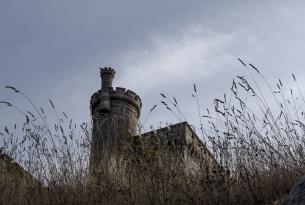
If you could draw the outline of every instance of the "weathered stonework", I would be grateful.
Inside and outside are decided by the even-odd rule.
[[[210,152],[198,137],[191,127],[187,122],[182,122],[166,127],[142,134],[140,135],[147,140],[153,136],[157,136],[165,141],[168,147],[167,148],[171,153],[169,160],[173,160],[173,159],[184,167],[185,171],[189,173],[203,171],[209,174],[216,170],[221,170],[221,168],[214,158]]]
[[[91,96],[90,107],[93,124],[93,130],[91,147],[90,166],[91,171],[94,166],[99,166],[102,158],[106,151],[113,153],[117,153],[120,149],[122,144],[127,136],[133,136],[137,134],[137,124],[140,114],[141,107],[142,105],[140,97],[134,92],[121,87],[113,88],[112,86],[112,82],[115,72],[112,68],[105,67],[107,68],[100,68],[100,72],[102,80],[102,88]]]
[[[177,162],[185,167],[187,171],[196,172],[203,169],[207,172],[212,172],[213,169],[221,169],[217,162],[207,148],[193,131],[190,125],[186,122],[179,123],[174,125],[156,130],[155,131],[142,134],[137,134],[137,123],[140,116],[141,105],[141,101],[138,95],[131,91],[124,88],[118,87],[114,89],[112,86],[112,82],[115,72],[112,68],[107,67],[100,70],[102,81],[102,85],[101,89],[92,95],[90,103],[91,112],[93,123],[93,129],[90,162],[90,170],[101,165],[102,158],[104,158],[107,153],[115,154],[124,147],[126,140],[133,136],[143,138],[147,143],[153,136],[157,136],[168,145],[167,154],[171,159],[178,160]]]
[[[10,157],[6,154],[0,152],[0,188],[1,192],[0,197],[0,201],[5,202],[8,204],[26,204],[25,201],[29,204],[40,204],[44,201],[35,201],[35,197],[40,196],[42,200],[45,193],[46,195],[46,189],[40,181],[33,176],[20,165],[16,162]]]

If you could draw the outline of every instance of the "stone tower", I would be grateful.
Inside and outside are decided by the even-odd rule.
[[[112,82],[115,75],[115,70],[109,67],[105,67],[100,69],[100,74],[102,82],[101,86],[101,90],[99,90],[92,95],[90,103],[90,107],[93,125],[90,160],[90,167],[91,171],[94,166],[99,166],[104,155],[109,153],[114,154],[118,152],[126,137],[137,135],[137,123],[140,116],[140,112],[142,104],[139,96],[134,92],[121,87],[112,88]]]

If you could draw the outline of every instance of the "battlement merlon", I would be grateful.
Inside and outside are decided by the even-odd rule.
[[[109,87],[109,91],[108,89],[110,102],[115,100],[118,101],[118,100],[123,102],[131,104],[136,109],[138,117],[140,116],[141,106],[142,108],[142,103],[140,97],[134,92],[130,90],[126,90],[125,88],[120,87],[112,88],[114,87]],[[90,105],[91,114],[93,115],[100,104],[102,91],[100,90],[96,92],[91,96]]]
[[[102,79],[102,84],[101,89],[104,90],[108,90],[111,86],[112,88],[112,82],[115,75],[115,70],[113,68],[109,67],[100,67],[100,75]]]

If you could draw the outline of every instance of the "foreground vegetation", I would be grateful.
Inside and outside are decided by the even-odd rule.
[[[50,105],[54,111],[57,123],[51,125],[43,109],[38,107],[22,92],[13,87],[6,87],[25,97],[32,106],[32,111],[23,111],[10,102],[0,101],[4,105],[11,107],[24,116],[25,122],[19,131],[16,125],[11,128],[6,127],[0,132],[1,138],[1,152],[5,153],[14,159],[39,181],[18,177],[16,172],[1,172],[0,185],[0,204],[33,204],[37,203],[50,204],[271,204],[278,200],[283,200],[299,177],[303,175],[305,168],[304,136],[305,132],[304,112],[303,108],[305,100],[300,90],[296,77],[292,74],[292,79],[295,84],[296,89],[285,88],[284,84],[279,79],[275,90],[254,65],[245,63],[239,59],[242,66],[248,73],[248,79],[244,76],[237,76],[233,81],[230,93],[224,95],[222,99],[214,99],[215,108],[213,112],[208,109],[205,114],[202,110],[195,84],[193,97],[197,105],[200,128],[198,133],[203,139],[225,172],[220,174],[215,170],[211,175],[204,171],[196,174],[186,174],[180,165],[169,164],[162,154],[163,144],[158,144],[152,148],[140,143],[141,152],[134,146],[134,142],[126,143],[125,159],[113,157],[114,161],[105,160],[104,165],[99,171],[99,178],[92,180],[89,176],[88,164],[90,151],[91,126],[85,123],[78,127],[66,113],[58,114],[53,103],[50,99]],[[177,100],[161,94],[163,105],[181,121],[185,118],[179,106]],[[13,169],[6,166],[7,171]]]

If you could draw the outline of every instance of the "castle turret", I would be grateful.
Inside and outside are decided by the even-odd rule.
[[[90,107],[93,124],[93,129],[91,146],[90,167],[91,168],[100,164],[102,158],[105,153],[105,151],[109,153],[116,154],[120,149],[125,139],[129,136],[135,136],[137,133],[137,125],[140,114],[141,107],[142,105],[140,97],[134,92],[121,87],[113,88],[112,83],[115,73],[114,69],[108,67],[100,68],[100,73],[102,80],[102,88],[91,96]]]
[[[112,83],[115,73],[114,69],[110,68],[112,67],[107,67],[101,68],[100,66],[100,75],[102,79],[102,87],[100,88],[104,89],[104,90],[109,88],[112,87]]]
[[[101,68],[100,66],[100,75],[102,79],[101,89],[100,98],[100,105],[98,108],[98,112],[102,113],[106,112],[110,112],[111,107],[110,102],[109,90],[112,88],[112,83],[115,73],[114,69],[113,69],[109,67]]]

